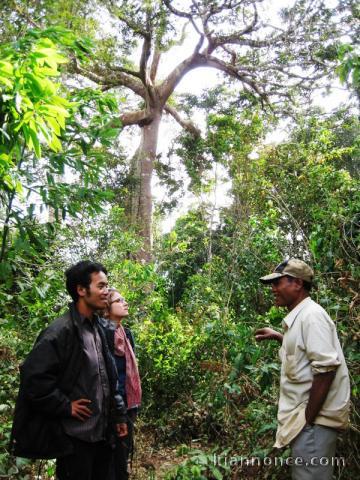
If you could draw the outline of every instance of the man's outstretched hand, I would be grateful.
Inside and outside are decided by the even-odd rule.
[[[117,436],[121,438],[126,436],[128,433],[128,428],[126,423],[119,423],[121,424],[116,424],[116,430]]]
[[[82,398],[71,402],[71,416],[81,421],[84,421],[92,415],[92,411],[88,408],[88,406],[91,402],[91,400]]]
[[[265,328],[258,329],[255,333],[255,337],[257,341],[270,340],[276,340],[281,343],[283,339],[283,335],[280,333],[268,327],[263,327]]]

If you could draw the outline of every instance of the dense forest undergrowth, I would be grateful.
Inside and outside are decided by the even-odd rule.
[[[313,263],[316,273],[316,286],[312,297],[327,309],[336,323],[351,375],[352,393],[351,426],[339,442],[338,456],[344,457],[346,466],[338,469],[339,478],[354,478],[358,472],[359,388],[359,269],[358,258],[360,189],[356,170],[358,147],[338,144],[345,130],[356,132],[357,119],[344,116],[335,122],[335,128],[315,120],[295,130],[291,141],[259,150],[258,158],[246,163],[242,154],[233,155],[231,167],[234,176],[233,205],[221,211],[219,221],[210,227],[211,205],[204,204],[180,218],[171,232],[156,238],[156,260],[147,264],[131,258],[138,248],[139,239],[124,227],[126,220],[122,210],[115,207],[92,225],[79,222],[71,227],[59,225],[56,240],[45,250],[23,252],[9,282],[2,287],[1,364],[1,443],[6,452],[1,457],[4,469],[8,459],[6,451],[18,381],[18,366],[40,330],[64,309],[67,301],[63,283],[63,268],[79,258],[96,258],[109,267],[111,283],[118,287],[128,300],[131,314],[129,322],[135,334],[144,392],[144,403],[139,421],[138,444],[135,461],[140,475],[159,475],[152,468],[169,465],[166,478],[289,478],[286,467],[257,465],[229,465],[213,458],[254,457],[261,459],[280,455],[272,447],[275,433],[279,375],[278,347],[273,344],[257,344],[254,338],[255,329],[266,324],[280,329],[283,312],[272,306],[272,293],[259,283],[259,277],[286,256],[303,257]],[[19,470],[26,472],[29,467],[20,463]],[[34,224],[34,228],[45,228],[40,224]],[[182,460],[178,467],[176,454]],[[81,233],[75,239],[74,230]],[[170,455],[164,458],[162,449]],[[284,458],[290,453],[280,452]]]
[[[11,458],[8,445],[19,379],[18,369],[40,331],[65,310],[69,300],[64,287],[64,270],[82,258],[100,261],[109,269],[109,280],[129,302],[130,314],[128,322],[135,335],[144,399],[137,426],[133,480],[289,479],[289,467],[282,465],[291,452],[274,450],[280,366],[277,344],[255,342],[255,329],[268,325],[280,330],[285,311],[274,307],[270,289],[260,284],[259,279],[285,258],[298,257],[310,263],[316,272],[312,297],[327,310],[335,322],[351,376],[351,423],[338,442],[336,479],[354,480],[360,476],[359,434],[360,430],[360,328],[360,135],[359,114],[360,63],[356,48],[359,12],[355,2],[340,2],[336,14],[320,2],[297,2],[280,14],[287,37],[265,30],[264,42],[250,36],[262,29],[254,2],[197,2],[186,16],[169,2],[62,2],[6,0],[0,24],[0,224],[0,477],[26,480],[54,478],[54,463]],[[190,24],[200,36],[190,56],[180,64],[183,75],[205,63],[221,72],[219,83],[199,94],[173,94],[180,80],[173,70],[160,84],[155,81],[161,56],[182,45]],[[331,112],[311,105],[311,95],[319,87],[320,78],[349,94]],[[166,111],[184,129],[170,142],[161,136],[149,146],[149,131]],[[162,232],[162,223],[180,203],[187,188],[195,200],[167,234]],[[163,200],[151,203],[151,183],[155,174],[163,193]],[[234,29],[241,17],[246,25],[240,32],[221,34],[217,30],[224,24]],[[134,156],[130,155],[135,125],[143,138]],[[117,17],[104,34],[99,15]],[[193,118],[202,118],[201,130],[192,123]],[[142,50],[138,71],[134,58]],[[143,171],[145,159],[151,170]]]

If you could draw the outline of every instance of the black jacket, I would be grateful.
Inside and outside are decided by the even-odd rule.
[[[79,329],[79,314],[72,303],[69,311],[49,325],[39,336],[33,348],[20,368],[20,387],[15,409],[10,445],[11,450],[14,455],[27,458],[57,458],[72,453],[73,447],[71,439],[63,430],[61,419],[65,417],[71,416],[71,403],[68,397],[74,386],[82,366],[83,344]],[[108,347],[103,327],[99,325],[99,333],[102,340],[103,354],[107,370],[111,392],[112,406],[112,423],[122,423],[126,421],[126,408],[123,400],[118,390],[116,368],[111,354]]]

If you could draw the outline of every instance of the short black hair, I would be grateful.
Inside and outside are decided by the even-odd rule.
[[[101,264],[97,262],[93,262],[88,260],[78,262],[65,271],[66,281],[66,287],[67,291],[75,303],[78,301],[79,297],[77,290],[77,286],[80,285],[85,288],[89,288],[91,281],[91,274],[93,273],[104,272],[107,276],[107,271],[105,267]]]
[[[303,288],[308,292],[310,292],[313,286],[313,284],[307,281],[303,280]]]

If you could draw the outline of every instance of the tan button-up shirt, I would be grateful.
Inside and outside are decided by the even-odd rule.
[[[292,310],[283,320],[284,334],[282,346],[279,353],[282,363],[281,370],[280,393],[278,413],[278,426],[275,447],[281,448],[289,444],[298,434],[306,424],[305,411],[314,375],[336,369],[336,374],[324,403],[314,423],[338,429],[345,429],[348,423],[350,390],[348,370],[338,338],[335,325],[324,309],[308,296]]]

